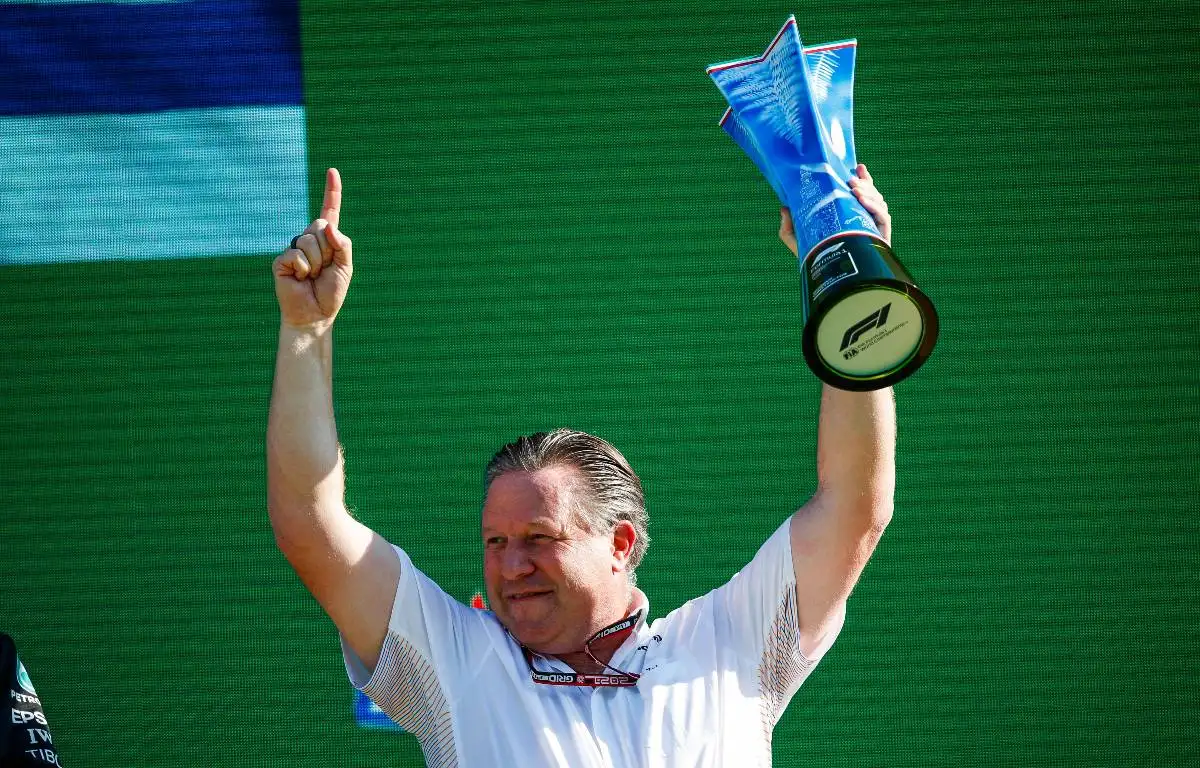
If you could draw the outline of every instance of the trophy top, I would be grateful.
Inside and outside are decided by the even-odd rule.
[[[851,47],[856,47],[857,39],[849,39],[805,47],[799,37],[797,23],[794,15],[790,15],[777,34],[761,55],[718,63],[706,68],[706,73],[710,75],[727,69],[760,63],[766,60],[773,50],[790,30],[797,35],[797,41],[803,53],[817,53]]]

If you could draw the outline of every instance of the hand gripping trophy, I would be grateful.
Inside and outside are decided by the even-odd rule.
[[[791,214],[797,237],[803,290],[803,351],[809,367],[825,382],[840,389],[863,391],[885,388],[913,373],[929,357],[938,336],[938,318],[933,305],[904,269],[872,219],[850,190],[848,181],[857,165],[853,144],[852,87],[856,40],[803,48],[794,17],[790,17],[762,56],[714,65],[707,70],[729,104],[720,125],[757,166]]]

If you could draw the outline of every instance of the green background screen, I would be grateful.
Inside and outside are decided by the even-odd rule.
[[[600,434],[624,451],[646,486],[653,542],[638,575],[656,617],[726,581],[814,488],[818,385],[801,356],[800,285],[794,260],[777,239],[778,203],[755,167],[716,125],[725,105],[704,67],[760,53],[791,12],[807,45],[856,37],[855,142],[893,213],[895,251],[940,311],[941,341],[924,368],[897,387],[899,433],[896,514],[852,598],[840,640],[797,694],[775,732],[775,764],[789,766],[1200,765],[1196,496],[1200,466],[1200,283],[1197,279],[1200,10],[1195,2],[599,2],[304,3],[300,6],[308,214],[316,215],[325,167],[338,166],[346,184],[341,228],[354,239],[356,275],[335,333],[335,405],[348,471],[347,502],[362,521],[408,551],[416,565],[464,602],[483,589],[478,524],[483,466],[496,448],[519,435],[564,425]],[[12,634],[41,696],[64,766],[406,766],[423,764],[412,735],[357,727],[334,628],[276,550],[266,514],[264,442],[278,320],[267,252],[144,260],[116,248],[102,260],[0,266],[0,629]]]

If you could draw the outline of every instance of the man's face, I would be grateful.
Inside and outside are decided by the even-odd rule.
[[[552,654],[579,651],[592,633],[624,616],[629,600],[628,584],[612,532],[588,532],[572,512],[571,498],[578,487],[574,468],[551,467],[532,473],[512,471],[495,478],[489,487],[482,514],[485,579],[490,607],[505,627],[521,642],[537,652]]]

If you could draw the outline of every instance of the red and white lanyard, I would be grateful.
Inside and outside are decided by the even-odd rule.
[[[544,671],[537,670],[533,663],[535,654],[522,644],[522,650],[529,666],[533,682],[546,685],[593,687],[628,687],[636,685],[640,675],[623,671],[603,662],[596,658],[591,649],[592,644],[600,640],[622,633],[631,634],[641,621],[643,610],[640,609],[633,614],[596,632],[584,645],[584,651],[593,662],[617,673],[613,674],[604,673],[586,674],[574,672]]]

